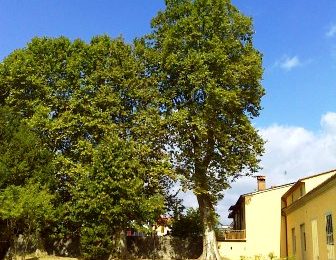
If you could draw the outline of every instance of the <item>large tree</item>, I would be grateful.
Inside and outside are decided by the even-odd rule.
[[[92,39],[89,44],[79,40],[71,41],[65,37],[55,38],[35,38],[23,49],[16,50],[0,64],[0,102],[9,106],[17,113],[21,115],[26,123],[39,137],[47,148],[55,154],[55,183],[53,187],[59,208],[61,229],[69,230],[76,234],[89,234],[84,231],[94,227],[93,215],[100,230],[91,236],[99,242],[114,231],[132,224],[155,220],[155,213],[159,214],[163,207],[163,199],[157,199],[164,193],[167,177],[172,172],[162,148],[162,143],[157,141],[164,135],[164,131],[158,131],[163,118],[158,115],[156,102],[158,90],[150,86],[155,85],[154,79],[147,75],[145,64],[134,54],[132,46],[125,44],[121,38],[112,39],[107,36],[100,36]],[[129,206],[134,198],[141,198],[142,207],[121,207],[116,204],[123,202]],[[111,198],[110,204],[103,205],[103,201],[96,198]],[[105,247],[103,254],[110,249],[108,244],[100,244]],[[134,184],[133,196],[130,190]],[[99,209],[106,206],[106,212]],[[85,253],[94,252],[89,249]],[[113,214],[119,208],[120,212]]]
[[[202,259],[220,259],[214,229],[216,203],[223,197],[223,191],[229,187],[229,182],[240,176],[255,173],[259,168],[259,157],[263,151],[263,142],[250,120],[259,115],[261,98],[265,92],[261,85],[262,71],[262,56],[252,45],[253,30],[251,18],[245,16],[227,0],[166,0],[166,8],[152,20],[152,33],[142,40],[147,48],[143,52],[148,68],[148,74],[158,79],[161,105],[160,111],[167,120],[167,128],[170,132],[168,149],[172,154],[172,160],[186,188],[192,189],[197,198],[204,228],[203,237],[204,242]]]

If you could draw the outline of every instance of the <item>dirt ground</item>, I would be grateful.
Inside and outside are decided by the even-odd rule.
[[[78,260],[78,258],[62,257],[56,256],[52,256],[46,255],[44,256],[27,256],[23,259],[27,260]],[[18,256],[14,259],[17,260],[23,260],[22,256]]]
[[[50,256],[46,256],[38,258],[40,260],[77,260],[77,258],[64,257]]]

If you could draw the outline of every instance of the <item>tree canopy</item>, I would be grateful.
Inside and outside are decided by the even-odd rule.
[[[128,45],[120,38],[112,39],[107,36],[94,37],[89,43],[79,40],[71,41],[65,37],[53,38],[34,38],[25,48],[14,51],[0,65],[0,101],[1,109],[10,107],[11,113],[20,117],[19,121],[12,120],[0,129],[6,149],[1,147],[0,166],[0,187],[12,187],[5,193],[10,197],[13,192],[25,192],[26,185],[32,185],[31,179],[36,180],[42,191],[49,192],[55,218],[63,221],[52,223],[54,230],[62,230],[81,237],[82,254],[88,259],[107,258],[114,246],[111,236],[119,236],[125,228],[141,226],[145,222],[153,222],[165,209],[169,200],[175,197],[168,193],[172,178],[177,174],[184,188],[192,190],[197,197],[203,229],[204,248],[202,258],[207,259],[219,259],[214,230],[216,221],[215,206],[232,181],[241,176],[255,173],[259,168],[259,158],[263,151],[263,141],[251,121],[259,115],[264,90],[261,84],[262,72],[262,55],[253,46],[253,28],[251,18],[245,16],[227,0],[166,0],[166,8],[152,19],[152,32]],[[47,201],[45,208],[50,208]]]
[[[0,66],[0,78],[2,105],[10,106],[15,113],[21,116],[23,121],[41,141],[46,149],[53,154],[53,170],[50,174],[54,180],[51,187],[55,197],[55,204],[58,208],[57,213],[63,228],[57,228],[74,235],[85,234],[88,239],[92,234],[84,233],[91,228],[104,231],[94,237],[105,237],[117,230],[149,222],[153,223],[165,207],[164,200],[172,172],[167,155],[162,151],[163,143],[156,141],[164,135],[160,125],[162,120],[153,99],[158,92],[153,86],[153,81],[145,75],[146,71],[142,62],[136,58],[132,47],[124,43],[121,38],[111,40],[108,36],[94,37],[89,44],[79,40],[71,41],[64,37],[56,38],[35,38],[23,49],[19,49],[7,57]],[[16,168],[21,166],[16,164],[10,165],[16,185],[23,185]],[[103,249],[98,254],[104,254],[111,249],[111,245],[108,239],[99,244]],[[83,245],[87,257],[102,257]],[[8,160],[15,158],[16,154],[10,154]],[[90,243],[82,236],[81,242]],[[28,139],[18,145],[24,149],[23,145]],[[2,176],[9,174],[5,168]]]

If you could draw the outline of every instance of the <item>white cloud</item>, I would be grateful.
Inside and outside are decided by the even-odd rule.
[[[287,71],[289,71],[301,65],[302,65],[302,63],[298,57],[299,56],[287,57],[289,56],[284,56],[280,61],[276,62],[276,66],[277,65],[281,68]]]
[[[329,29],[326,34],[327,37],[331,37],[336,36],[336,24],[332,25]]]
[[[312,132],[303,128],[297,127],[288,127],[275,125],[261,130],[262,136],[268,141],[265,146],[266,152],[262,160],[263,170],[267,175],[270,185],[275,185],[295,181],[304,176],[330,169],[336,167],[336,140],[335,136],[336,130],[336,113],[328,113],[323,116],[321,120],[321,131],[317,133]]]
[[[260,173],[266,176],[266,182],[268,187],[297,181],[300,178],[332,169],[336,168],[336,113],[330,112],[323,115],[320,122],[321,127],[318,132],[313,132],[301,127],[293,126],[288,126],[274,125],[260,129],[260,133],[267,142],[265,145],[265,153],[261,162],[263,169]],[[256,180],[247,177],[232,185],[232,189],[227,192],[227,201],[224,199],[220,204],[221,216],[226,217],[228,208],[232,202],[231,198],[235,196],[234,204],[241,194],[254,191],[256,187]]]
[[[336,113],[330,112],[325,114],[324,114],[321,119],[321,124],[322,128],[326,133],[331,134],[336,134]]]
[[[313,132],[301,127],[291,126],[274,125],[260,129],[260,133],[267,142],[265,145],[265,152],[261,163],[263,168],[259,173],[266,176],[266,183],[268,187],[297,181],[300,178],[336,168],[336,113],[330,112],[322,115],[320,123],[321,127],[319,131]],[[236,202],[240,195],[246,193],[254,191],[257,187],[257,183],[255,179],[251,177],[244,177],[232,184],[232,189],[226,191],[224,199],[218,205],[217,210],[221,217],[222,222],[228,224],[230,220],[227,219],[228,212],[228,208]],[[197,201],[193,195],[189,192],[187,201],[188,206],[192,206],[197,207]]]

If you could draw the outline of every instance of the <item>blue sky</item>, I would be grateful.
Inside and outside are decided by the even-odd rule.
[[[307,127],[312,130],[318,130],[320,115],[326,112],[334,110],[336,89],[333,85],[336,72],[336,33],[328,35],[332,27],[336,25],[336,2],[332,0],[319,1],[313,0],[279,0],[275,1],[261,0],[248,1],[244,0],[234,0],[233,3],[246,14],[253,17],[255,28],[255,45],[264,55],[264,66],[265,70],[263,83],[267,91],[267,95],[263,99],[263,110],[260,118],[255,121],[257,125],[263,127],[273,123],[277,123],[290,125],[295,124]],[[127,41],[131,41],[134,37],[143,35],[150,30],[150,20],[164,5],[163,0],[152,0],[146,4],[139,0],[107,1],[109,0],[89,1],[85,0],[61,1],[52,0],[48,1],[36,0],[27,1],[11,0],[0,0],[0,60],[17,48],[22,48],[33,36],[57,36],[64,35],[72,39],[81,38],[88,41],[93,36],[100,34],[106,34],[116,37],[122,35]]]
[[[264,110],[258,122],[262,127],[270,123],[295,124],[301,125],[313,130],[318,129],[321,114],[335,109],[336,90],[335,86],[336,64],[336,34],[331,31],[336,24],[336,2],[332,0],[319,1],[309,0],[297,0],[293,1],[283,0],[272,1],[266,0],[257,0],[253,1],[235,0],[234,2],[244,13],[253,17],[255,29],[255,45],[264,55],[264,83],[267,93],[263,101]]]
[[[242,0],[233,0],[234,4],[244,13],[253,18],[255,30],[254,44],[264,55],[264,71],[263,84],[267,92],[262,103],[264,108],[259,118],[253,122],[267,141],[265,155],[262,160],[263,169],[261,173],[266,173],[268,185],[274,185],[295,180],[300,177],[336,167],[336,0],[317,0],[256,0],[252,1]],[[16,0],[0,0],[0,60],[17,48],[21,48],[35,36],[48,36],[55,37],[63,35],[72,39],[79,38],[89,41],[94,35],[107,34],[112,37],[123,36],[129,43],[135,37],[140,36],[150,31],[150,20],[160,9],[164,8],[164,0],[143,1],[139,0],[99,0],[95,1],[81,0],[38,0],[22,1]],[[225,216],[229,205],[235,202],[240,194],[255,189],[255,179],[245,178],[233,185],[232,190],[228,191],[223,202],[219,203],[219,212]],[[186,195],[186,205],[195,205],[195,198]]]

